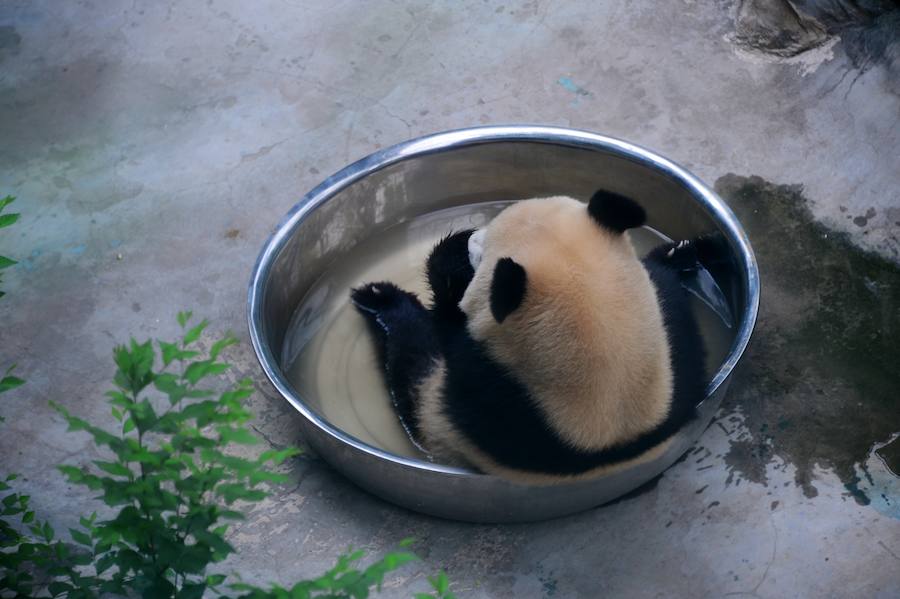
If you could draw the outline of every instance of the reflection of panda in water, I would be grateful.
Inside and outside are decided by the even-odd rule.
[[[682,273],[697,269],[694,243],[661,245],[640,262],[624,231],[645,224],[644,210],[633,201],[601,190],[586,204],[565,197],[525,200],[507,207],[485,228],[453,234],[437,244],[427,262],[427,278],[433,294],[433,307],[427,310],[414,295],[386,282],[365,285],[352,292],[352,301],[371,325],[389,387],[400,417],[415,441],[441,463],[464,464],[517,481],[544,482],[603,473],[613,466],[658,455],[678,428],[692,417],[705,389],[704,347],[681,280]]]

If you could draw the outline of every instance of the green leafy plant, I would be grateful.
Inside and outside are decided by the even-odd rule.
[[[69,481],[98,493],[113,515],[101,520],[96,513],[80,519],[79,527],[68,530],[72,543],[61,542],[48,522],[36,521],[27,496],[11,492],[2,498],[0,525],[0,596],[95,597],[106,594],[193,598],[209,595],[254,598],[366,598],[381,585],[386,574],[417,558],[406,544],[362,569],[357,567],[364,554],[356,550],[340,557],[333,569],[314,579],[299,582],[290,588],[252,586],[210,569],[236,550],[227,540],[228,527],[245,516],[239,507],[265,499],[269,485],[286,482],[286,476],[273,469],[299,452],[293,448],[264,450],[252,459],[234,453],[236,446],[257,444],[258,440],[246,427],[252,415],[242,404],[254,391],[248,378],[223,387],[221,377],[231,366],[222,359],[222,351],[238,341],[228,334],[212,343],[208,351],[198,350],[197,343],[208,324],[205,320],[191,327],[191,312],[177,315],[184,334],[177,342],[135,342],[114,348],[115,388],[108,393],[111,415],[118,424],[114,430],[103,429],[69,413],[62,405],[52,404],[68,423],[70,431],[85,431],[110,458],[93,462],[93,467],[59,466]],[[415,596],[452,599],[444,573],[430,579],[434,593]],[[0,491],[9,491],[14,474],[0,484]]]
[[[422,593],[416,594],[414,599],[455,599],[455,596],[450,592],[449,587],[450,583],[446,574],[442,570],[439,574],[433,577],[428,577],[428,580],[434,591],[434,594]]]
[[[8,227],[15,223],[19,218],[21,214],[15,213],[2,214],[5,208],[15,200],[15,197],[8,195],[0,200],[0,228]],[[0,271],[16,264],[17,262],[5,256],[0,255]],[[0,297],[4,296],[4,292],[0,290]],[[2,272],[0,272],[0,282],[2,282]]]
[[[13,225],[19,218],[21,214],[15,213],[2,214],[5,208],[16,199],[12,196],[8,195],[0,200],[0,229]],[[7,391],[24,384],[24,380],[14,376],[11,374],[16,365],[9,366],[0,380],[0,393]],[[7,268],[16,264],[18,262],[0,254],[0,283],[2,283],[2,271]],[[6,294],[0,288],[0,298]],[[4,420],[0,417],[0,423]]]
[[[354,551],[339,557],[336,565],[323,575],[313,580],[301,581],[289,589],[277,586],[264,590],[249,585],[235,584],[230,586],[234,589],[248,591],[240,598],[245,599],[282,599],[307,598],[364,599],[370,596],[372,589],[380,590],[385,575],[418,557],[407,551],[400,551],[389,553],[363,570],[358,570],[354,566],[365,554],[361,551]],[[440,572],[436,577],[427,577],[435,593],[417,593],[413,599],[456,599],[449,589],[449,581],[444,573]],[[401,542],[401,547],[407,547],[412,541],[408,540]]]

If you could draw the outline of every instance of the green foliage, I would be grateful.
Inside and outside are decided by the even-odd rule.
[[[8,391],[25,383],[25,381],[10,374],[16,365],[12,365],[5,371],[4,375],[0,380],[0,393]],[[0,228],[8,227],[17,221],[20,215],[17,213],[12,213],[4,215],[0,214]],[[0,283],[2,283],[2,270],[16,264],[18,262],[0,254]],[[0,213],[2,213],[6,206],[16,199],[12,196],[6,196],[0,200]],[[0,298],[5,294],[0,288]],[[0,417],[0,422],[3,422],[4,418]]]
[[[5,372],[4,376],[0,380],[0,393],[8,391],[23,384],[25,381],[10,374],[16,366],[12,364]]]
[[[0,214],[0,228],[5,228],[15,223],[21,215],[17,213],[10,213],[8,214]],[[16,264],[18,262],[0,254],[0,271]],[[16,197],[10,196],[0,199],[0,213],[2,213],[6,206],[14,201]],[[2,283],[2,272],[0,272],[0,283]],[[4,296],[4,292],[0,290],[0,297]]]
[[[455,599],[455,595],[449,590],[450,582],[445,572],[441,571],[436,576],[427,578],[434,591],[433,594],[420,593],[415,595],[415,599]]]
[[[266,498],[268,485],[286,482],[286,476],[272,469],[299,452],[294,448],[261,451],[255,459],[235,456],[234,447],[258,443],[246,426],[252,415],[242,404],[254,391],[248,378],[220,390],[215,379],[231,366],[220,359],[222,350],[238,342],[230,334],[214,342],[206,353],[195,346],[208,323],[204,320],[189,329],[190,311],[177,315],[184,334],[178,342],[135,342],[114,348],[115,388],[107,393],[110,411],[118,426],[106,430],[69,413],[63,406],[50,402],[68,423],[68,430],[87,433],[108,456],[89,467],[62,466],[58,468],[71,483],[91,489],[109,508],[110,518],[100,519],[95,512],[68,531],[71,542],[59,541],[49,523],[36,521],[27,496],[11,492],[0,500],[0,597],[54,597],[85,598],[111,594],[187,598],[214,594],[220,597],[364,599],[379,588],[388,573],[415,559],[405,544],[364,568],[357,567],[364,553],[352,551],[340,557],[333,568],[318,578],[299,582],[289,589],[274,585],[267,589],[229,580],[225,575],[207,571],[235,551],[226,536],[230,525],[244,517],[240,507]],[[415,596],[452,599],[445,574],[429,579],[435,594]],[[14,474],[0,484],[0,491],[9,491]]]
[[[243,599],[365,599],[370,596],[373,589],[380,591],[385,575],[407,563],[418,559],[412,552],[401,550],[387,554],[361,571],[353,566],[364,557],[363,551],[351,551],[339,557],[334,567],[318,578],[299,582],[289,589],[278,586],[274,586],[267,590],[239,583],[230,585],[231,590],[246,591],[238,598]],[[429,582],[434,590],[433,594],[421,593],[415,594],[415,599],[456,599],[449,589],[449,581],[445,573],[440,572],[436,577],[428,577]],[[413,543],[410,538],[399,543],[402,550],[407,548]]]
[[[236,584],[230,585],[233,590],[246,592],[238,597],[246,599],[306,599],[314,597],[335,597],[353,599],[363,599],[368,598],[373,587],[380,590],[385,574],[417,558],[412,553],[401,551],[387,554],[380,560],[360,571],[352,566],[364,556],[362,551],[352,551],[340,557],[334,567],[318,578],[299,582],[289,589],[274,586],[267,591],[250,585]]]

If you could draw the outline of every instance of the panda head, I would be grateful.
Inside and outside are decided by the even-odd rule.
[[[487,336],[502,329],[509,318],[512,327],[539,320],[539,314],[567,312],[576,318],[582,300],[590,304],[592,283],[611,285],[627,284],[629,271],[635,272],[637,257],[624,231],[644,224],[646,217],[643,209],[632,200],[611,192],[599,191],[585,204],[566,196],[525,200],[509,206],[485,227],[474,232],[468,239],[468,255],[474,274],[459,306],[467,316],[476,338]]]

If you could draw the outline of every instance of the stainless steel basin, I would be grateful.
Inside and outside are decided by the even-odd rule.
[[[535,126],[501,126],[466,129],[430,135],[381,150],[339,171],[307,194],[289,212],[263,248],[254,269],[249,290],[248,318],[253,347],[269,380],[298,413],[296,421],[305,438],[318,454],[364,489],[407,508],[442,517],[477,522],[521,522],[563,516],[608,502],[640,486],[665,470],[689,448],[708,425],[726,391],[732,371],[743,354],[756,321],[759,298],[759,273],[749,241],[730,209],[696,177],[666,158],[624,141],[577,130]],[[732,268],[715,274],[736,319],[731,350],[712,379],[698,419],[681,430],[667,452],[653,461],[588,481],[549,486],[519,485],[496,477],[398,456],[357,440],[320,417],[286,380],[279,357],[291,314],[312,284],[332,265],[358,243],[400,222],[445,208],[478,202],[563,194],[585,199],[601,187],[639,200],[648,213],[648,224],[675,239],[717,230],[726,237],[732,254]]]

